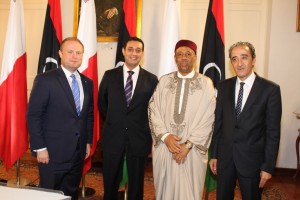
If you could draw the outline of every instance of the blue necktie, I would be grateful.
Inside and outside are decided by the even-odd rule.
[[[239,90],[237,102],[236,108],[235,112],[236,110],[236,118],[238,119],[241,112],[242,105],[243,95],[243,87],[245,83],[243,82],[240,83],[240,88]]]
[[[75,103],[78,116],[80,115],[80,92],[78,83],[74,74],[71,75],[72,81],[72,87],[71,87]]]
[[[125,96],[127,104],[127,107],[129,107],[131,100],[132,96],[132,92],[133,86],[132,75],[135,73],[132,71],[128,71],[129,76],[128,76],[124,90],[125,90]]]

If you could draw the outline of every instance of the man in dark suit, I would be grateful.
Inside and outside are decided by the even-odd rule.
[[[217,200],[229,200],[234,198],[234,190],[237,179],[243,200],[257,200],[261,199],[262,190],[266,183],[272,176],[276,163],[280,139],[280,123],[282,111],[280,88],[277,84],[262,78],[252,71],[256,61],[255,49],[252,44],[245,42],[238,42],[229,48],[229,56],[234,70],[237,76],[226,80],[219,84],[216,109],[215,114],[215,124],[212,142],[212,158],[210,161],[210,167],[213,173],[217,175]]]
[[[136,37],[131,37],[124,45],[122,50],[125,60],[125,65],[106,71],[100,84],[98,101],[100,113],[104,121],[104,125],[102,133],[103,165],[104,191],[104,200],[117,200],[119,185],[121,181],[124,160],[126,156],[128,175],[128,200],[143,200],[144,170],[147,157],[151,150],[152,142],[149,126],[147,109],[149,101],[153,93],[158,81],[157,77],[140,67],[139,63],[143,55],[144,48],[144,44],[142,40]]]
[[[65,195],[72,196],[72,200],[77,199],[77,190],[79,186],[81,178],[84,159],[90,156],[90,150],[92,141],[93,125],[93,96],[92,81],[77,71],[81,64],[84,50],[83,44],[76,38],[66,38],[62,43],[59,52],[61,59],[61,67],[45,73],[37,75],[34,82],[29,102],[27,114],[27,120],[30,136],[30,143],[33,154],[37,157],[40,179],[40,187],[45,188],[59,190],[63,191]],[[76,95],[72,95],[74,90]]]

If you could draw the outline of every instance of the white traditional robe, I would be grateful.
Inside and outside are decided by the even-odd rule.
[[[201,200],[204,186],[207,164],[207,151],[211,140],[212,130],[214,119],[214,113],[216,101],[214,94],[214,88],[211,80],[207,77],[197,73],[191,78],[185,79],[184,90],[181,106],[181,111],[179,115],[179,112],[181,88],[183,79],[177,76],[177,71],[164,76],[160,79],[156,89],[149,103],[149,122],[154,142],[153,157],[153,167],[154,183],[156,196],[156,200]],[[184,164],[177,164],[173,158],[167,147],[161,139],[165,133],[171,133],[179,136],[183,139],[179,143],[183,143],[189,140],[194,144],[187,156]]]

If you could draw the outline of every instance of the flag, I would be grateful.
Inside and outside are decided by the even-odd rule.
[[[224,42],[224,29],[223,6],[223,0],[210,0],[207,16],[204,36],[200,64],[200,73],[201,73],[211,78],[213,82],[215,87],[220,80],[224,80],[225,76],[225,65]]]
[[[91,158],[95,151],[97,147],[97,143],[100,139],[99,118],[99,113],[97,100],[98,94],[98,81],[97,58],[97,37],[96,22],[96,18],[95,5],[94,0],[82,0],[81,4],[81,8],[79,26],[77,34],[77,38],[83,43],[84,47],[84,52],[83,57],[82,64],[79,69],[80,72],[88,77],[93,80],[94,116],[94,121],[93,138],[91,152],[91,156],[84,161],[83,176],[91,167]]]
[[[158,77],[177,70],[176,64],[174,59],[174,48],[180,37],[180,4],[181,4],[180,0],[167,0],[166,3],[163,21],[161,41],[161,45],[160,48],[161,50],[159,63],[158,70]]]
[[[220,80],[224,80],[225,76],[225,65],[224,42],[224,29],[223,6],[223,0],[210,0],[209,5],[207,16],[204,36],[200,64],[200,73],[201,73],[211,78],[213,82],[215,87]],[[208,169],[206,173],[206,178],[205,182],[206,188],[207,193],[215,189],[217,185],[216,182],[216,177],[212,173],[208,164]],[[208,156],[208,160],[210,160],[211,151],[209,148]]]
[[[124,57],[122,53],[123,44],[131,37],[137,36],[137,26],[136,7],[136,0],[124,0],[123,3],[123,9],[124,15],[123,13],[123,18],[121,21],[119,32],[119,33],[116,56],[115,64],[118,65],[118,62],[124,62]]]
[[[28,143],[28,135],[26,121],[27,97],[26,66],[26,57],[24,23],[23,0],[10,0],[10,10],[6,35],[0,79],[0,152],[0,156],[5,165],[7,170],[26,152],[29,146]]]
[[[61,13],[60,0],[48,0],[47,10],[46,12],[45,21],[42,40],[38,65],[38,74],[42,73],[49,70],[57,68],[60,66],[60,58],[58,53],[62,39],[62,26]]]

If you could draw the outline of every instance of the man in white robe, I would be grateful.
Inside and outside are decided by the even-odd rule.
[[[207,163],[207,152],[211,139],[212,129],[214,120],[215,100],[213,83],[209,78],[194,71],[194,67],[196,60],[197,47],[195,43],[189,40],[181,40],[176,44],[175,51],[175,59],[178,69],[178,71],[165,75],[160,79],[156,89],[149,103],[149,110],[148,108],[150,126],[154,142],[153,155],[153,171],[156,200],[180,200],[184,199],[193,200],[197,200],[202,199]]]

